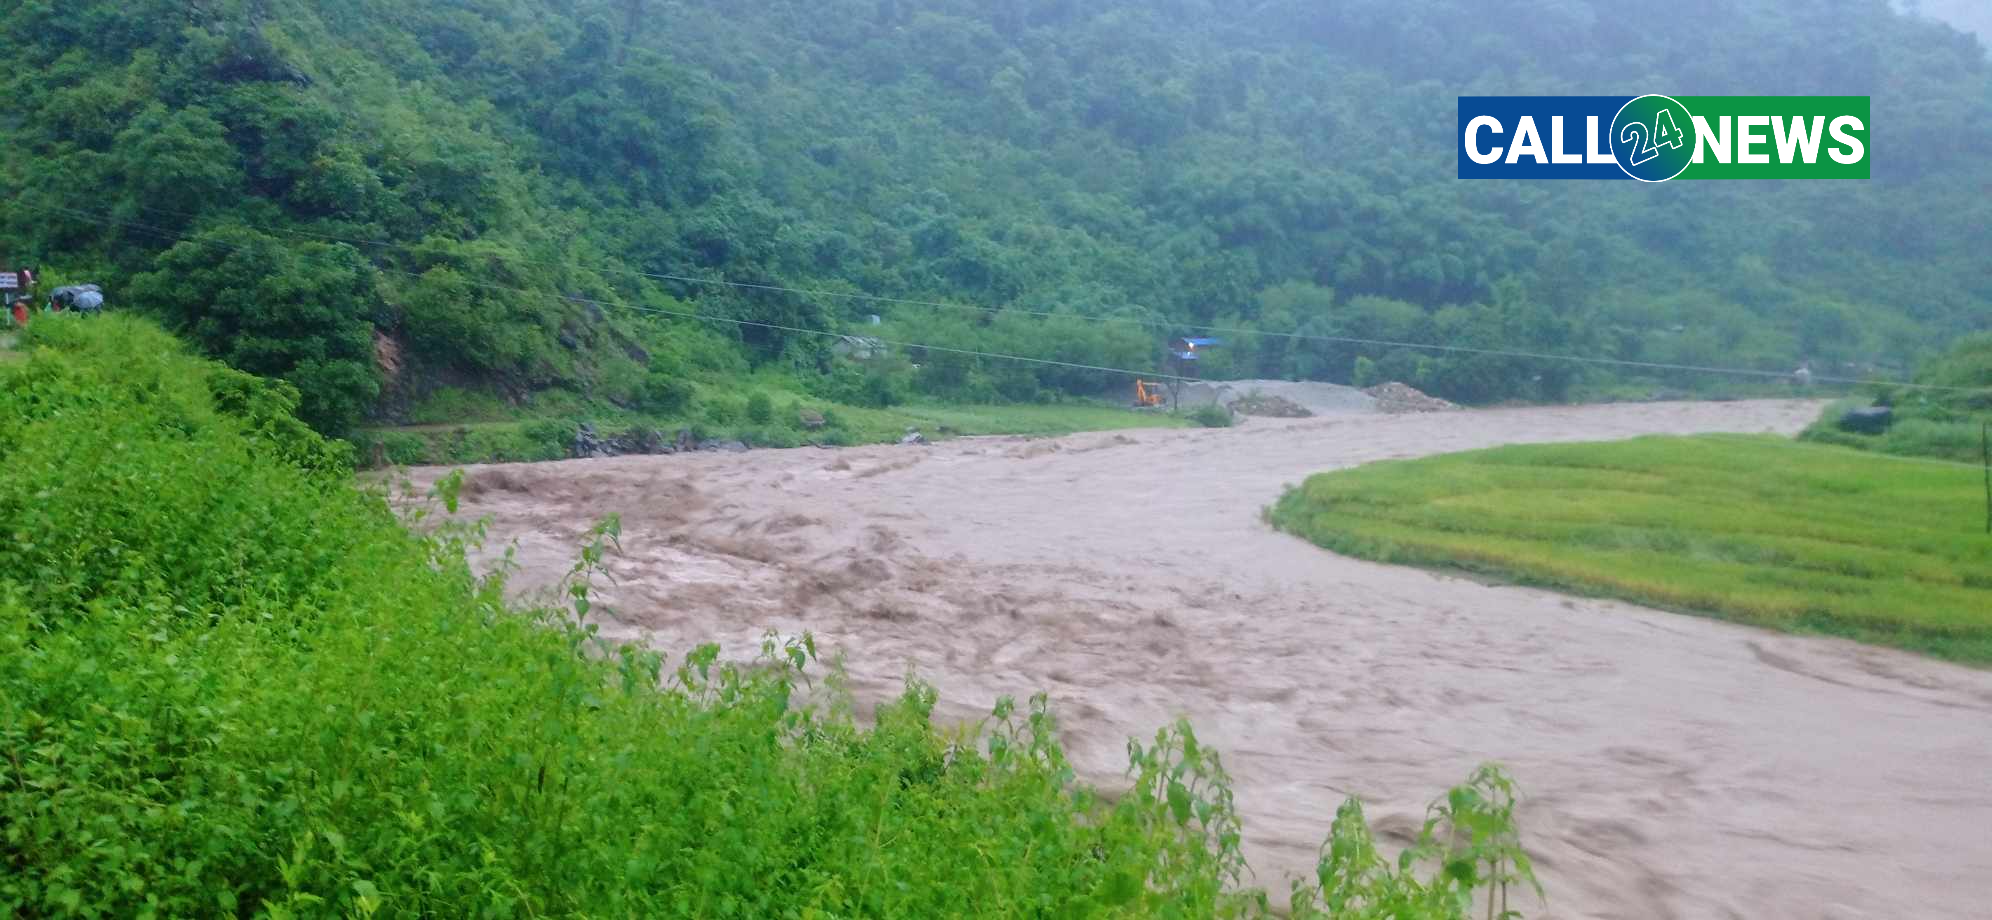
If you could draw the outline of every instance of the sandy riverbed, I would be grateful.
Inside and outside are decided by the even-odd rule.
[[[1557,917],[1982,917],[1992,886],[1992,674],[1838,641],[1781,636],[1724,623],[1346,559],[1268,529],[1259,513],[1283,488],[1318,470],[1506,443],[1609,439],[1651,433],[1795,431],[1816,414],[1815,403],[1741,402],[1631,405],[1253,422],[1241,428],[1089,434],[1054,440],[966,439],[941,445],[644,457],[473,469],[464,512],[493,518],[492,551],[516,541],[522,589],[548,585],[567,572],[586,527],[610,511],[623,515],[624,535],[604,597],[620,619],[616,632],[676,652],[709,639],[749,651],[764,630],[807,631],[842,653],[862,701],[895,694],[909,671],[938,685],[950,716],[977,717],[997,695],[1048,690],[1087,780],[1117,782],[1127,741],[1183,713],[1227,755],[1258,880],[1283,900],[1286,873],[1306,872],[1338,802],[1359,793],[1383,831],[1412,830],[1428,799],[1487,759],[1507,764],[1528,793],[1523,827]]]

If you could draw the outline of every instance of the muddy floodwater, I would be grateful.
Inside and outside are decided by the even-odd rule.
[[[947,717],[976,718],[1000,695],[1049,691],[1074,760],[1090,782],[1119,783],[1128,740],[1183,714],[1228,758],[1256,879],[1283,901],[1287,875],[1308,872],[1337,804],[1356,793],[1386,835],[1412,832],[1430,798],[1485,760],[1506,764],[1528,795],[1521,821],[1556,917],[1885,918],[1987,916],[1992,909],[1992,674],[1836,640],[1783,636],[1722,622],[1341,558],[1267,528],[1260,509],[1310,473],[1369,462],[1513,443],[1613,439],[1652,433],[1795,432],[1817,414],[1817,403],[1757,402],[1628,405],[1254,421],[1235,429],[1099,433],[1056,439],[965,439],[937,445],[641,457],[471,469],[464,512],[493,519],[490,554],[516,543],[522,592],[546,587],[568,571],[589,526],[611,511],[623,517],[622,553],[609,561],[613,634],[675,652],[708,640],[751,651],[765,630],[814,633],[829,654],[841,652],[862,703],[896,694],[910,672],[938,686]]]

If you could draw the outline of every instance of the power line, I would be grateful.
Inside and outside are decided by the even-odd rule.
[[[847,334],[795,326],[669,310],[624,302],[554,293],[550,294],[498,283],[463,279],[473,286],[532,296],[552,296],[569,302],[705,322],[712,322],[844,339],[851,338]],[[1123,375],[1137,378],[1189,382],[1223,382],[1095,365],[867,337],[886,345],[977,357]],[[244,247],[213,240],[198,240],[168,230],[134,222],[104,218],[111,222],[152,235],[237,252],[245,251]],[[1979,465],[1938,458],[1920,457],[1854,450],[1856,455],[1889,461],[1977,470]],[[1830,450],[1832,446],[1780,440],[1782,446],[1805,450]],[[419,279],[422,273],[398,269],[377,269],[382,271]],[[44,212],[68,210],[43,206],[25,205]],[[1717,434],[1713,437],[1748,437],[1743,435]]]
[[[1555,361],[1646,370],[1739,376],[1770,380],[1788,380],[1794,376],[1791,372],[1660,362],[1370,338],[1282,332],[1244,328],[1115,317],[1103,317],[1006,307],[991,307],[823,289],[815,289],[667,273],[612,266],[580,266],[607,273],[690,284],[822,298],[834,298],[873,303],[1035,317],[1132,326],[1169,331],[1181,329],[1219,334],[1463,354],[1540,361]],[[1907,390],[1992,395],[1992,388],[1965,387],[1892,380],[1877,380],[1813,374],[1809,378],[1812,382],[1850,386],[1884,386]],[[306,231],[242,225],[260,231],[414,253],[420,250],[413,245],[382,241],[360,240]],[[23,204],[30,209],[67,213],[80,219],[130,225],[117,219],[53,206]],[[532,258],[520,255],[500,255],[500,259],[526,265],[573,267],[574,263]],[[199,216],[146,208],[156,212],[195,220]]]
[[[1245,328],[1134,319],[1122,317],[1090,317],[1075,314],[894,298],[868,294],[818,290],[630,270],[624,271],[654,279],[810,296],[845,298],[868,302],[973,311],[994,314],[1014,314],[1050,319],[1068,319],[1170,330],[1182,329],[1223,334],[1419,350],[1548,361],[1560,361],[1643,369],[1750,376],[1769,379],[1791,379],[1790,372],[1704,366],[1461,346],[1299,333],[1286,333]],[[1811,381],[1848,385],[1885,385],[1908,389],[1992,394],[1992,390],[1925,384],[1903,381],[1874,381],[1813,374]]]
[[[1653,370],[1749,376],[1767,379],[1791,379],[1790,372],[1692,365],[1436,344],[1299,333],[1286,333],[1245,328],[1134,319],[1122,317],[1092,317],[1075,314],[906,299],[859,293],[841,292],[621,269],[628,273],[652,279],[818,297],[844,298],[868,302],[981,312],[989,314],[1012,314],[1048,319],[1070,319],[1109,324],[1120,324],[1173,331],[1179,329],[1234,335],[1479,355],[1546,361],[1558,361]],[[1810,379],[1815,382],[1848,385],[1884,385],[1907,389],[1992,394],[1992,389],[1957,387],[1900,381],[1877,381],[1813,374]]]
[[[504,291],[535,297],[548,296],[574,303],[700,321],[843,339],[853,338],[849,334],[797,326],[649,307],[644,305],[552,292],[543,292],[492,282],[464,279],[471,286]],[[865,336],[882,344],[905,349],[912,349],[1122,375],[1139,378],[1198,383],[1198,378],[1161,373],[998,353]],[[198,239],[168,230],[134,222],[102,217],[104,221],[163,238],[244,253],[245,248],[220,241]],[[48,206],[22,205],[46,213],[67,213],[89,219],[97,216]],[[399,269],[376,268],[381,271],[421,279],[422,273]]]

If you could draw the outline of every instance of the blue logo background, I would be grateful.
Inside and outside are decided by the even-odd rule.
[[[1532,116],[1545,154],[1555,154],[1552,117],[1563,116],[1565,125],[1564,151],[1581,155],[1587,150],[1587,118],[1598,117],[1600,146],[1608,153],[1613,150],[1611,134],[1615,117],[1635,96],[1465,97],[1458,98],[1458,177],[1462,179],[1549,179],[1632,180],[1616,162],[1567,164],[1537,163],[1531,155],[1510,166],[1505,155],[1512,146],[1521,116]],[[1479,148],[1484,152],[1497,146],[1503,149],[1503,158],[1491,164],[1477,164],[1467,155],[1465,130],[1473,119],[1485,115],[1498,119],[1504,129],[1499,135],[1485,129],[1479,134]]]

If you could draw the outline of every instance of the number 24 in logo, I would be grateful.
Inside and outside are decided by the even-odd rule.
[[[1685,142],[1671,110],[1662,107],[1655,116],[1649,140],[1646,124],[1635,122],[1627,124],[1621,134],[1620,141],[1631,146],[1634,151],[1630,165],[1640,165],[1659,155],[1661,147],[1679,149]]]

